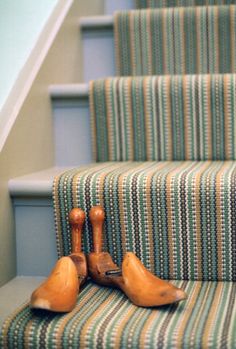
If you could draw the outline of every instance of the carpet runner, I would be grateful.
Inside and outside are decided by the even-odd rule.
[[[31,311],[27,304],[22,306],[20,310],[7,319],[2,330],[2,341],[0,345],[2,349],[16,348],[21,349],[38,349],[51,348],[69,349],[86,348],[92,349],[113,348],[140,348],[144,349],[183,348],[206,348],[219,349],[236,347],[236,313],[235,308],[236,284],[228,282],[173,281],[174,284],[185,289],[189,296],[186,302],[174,305],[150,309],[136,307],[118,290],[97,286],[90,282],[82,291],[78,299],[77,305],[71,313],[63,315],[48,313],[41,311],[35,312]]]
[[[125,11],[116,13],[114,24],[117,68],[117,76],[131,76],[174,74],[228,73],[236,72],[236,5],[229,6],[189,7]]]
[[[106,214],[106,220],[104,236],[104,248],[110,252],[116,262],[120,265],[125,251],[133,251],[152,272],[165,279],[236,281],[236,161],[212,161],[193,162],[189,161],[175,162],[106,162],[68,171],[54,180],[54,201],[58,248],[59,256],[68,255],[71,251],[71,235],[68,217],[70,210],[74,207],[81,207],[88,214],[91,207],[99,204],[104,207]],[[88,219],[85,224],[83,238],[83,247],[87,254],[92,248],[92,231]]]
[[[179,7],[188,6],[186,7],[194,6],[198,6],[207,5],[205,6],[214,5],[223,5],[236,4],[236,0],[136,0],[136,7],[139,8],[153,8],[174,7]]]
[[[54,180],[53,193],[58,256],[67,255],[71,252],[71,233],[68,220],[69,211],[74,207],[81,207],[88,214],[91,206],[99,204],[104,207],[106,215],[104,231],[104,249],[110,252],[115,262],[120,265],[125,251],[134,251],[149,270],[185,289],[189,297],[186,302],[171,306],[149,309],[135,307],[119,290],[104,288],[88,282],[79,296],[76,308],[70,314],[54,314],[41,311],[33,312],[26,303],[6,320],[2,328],[0,348],[79,348],[153,348],[236,349],[236,141],[236,74],[236,5],[229,5],[236,1],[222,0],[199,0],[181,1],[139,0],[136,5],[143,7],[181,6],[192,5],[223,5],[218,6],[179,7],[118,12],[114,19],[117,69],[119,77],[90,82],[90,103],[94,158],[96,163],[63,173]],[[86,253],[92,250],[91,225],[86,219],[83,237],[83,248]]]
[[[236,159],[236,125],[235,121],[236,109],[236,75],[232,74],[224,75],[195,75],[144,77],[111,78],[90,82],[90,107],[92,119],[92,129],[94,149],[94,160],[99,161],[122,161],[133,160],[137,161],[168,160],[227,160]]]

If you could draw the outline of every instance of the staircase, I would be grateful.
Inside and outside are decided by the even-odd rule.
[[[104,246],[112,255],[116,263],[120,264],[126,251],[133,251],[151,271],[185,289],[189,296],[188,302],[158,310],[136,308],[120,292],[99,287],[90,282],[82,291],[75,310],[67,315],[32,314],[25,305],[6,321],[2,330],[3,335],[2,346],[8,348],[33,347],[75,347],[168,348],[236,348],[235,324],[236,320],[235,300],[236,258],[235,201],[236,173],[235,113],[236,107],[236,43],[236,10],[235,1],[169,1],[148,0],[130,1],[110,1],[106,3],[105,16],[83,18],[79,23],[83,36],[84,68],[85,84],[48,86],[52,101],[56,160],[54,168],[10,180],[9,187],[15,209],[18,275],[39,277],[48,275],[57,258],[70,253],[71,247],[68,213],[73,206],[80,206],[87,214],[92,205],[103,204],[107,215]],[[84,251],[91,251],[91,226],[86,220],[84,235]],[[134,11],[113,15],[114,10],[132,9],[136,6],[153,10]],[[32,279],[30,283],[34,286],[42,279]],[[11,289],[10,283],[2,292]],[[116,78],[116,64],[120,77]],[[14,303],[20,305],[22,298]]]

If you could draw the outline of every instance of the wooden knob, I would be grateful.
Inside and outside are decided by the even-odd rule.
[[[97,253],[101,253],[102,251],[102,239],[103,225],[105,217],[105,213],[103,208],[100,206],[95,206],[91,208],[89,215],[90,220],[92,225],[93,231],[93,240],[94,252]]]
[[[73,208],[70,212],[69,217],[69,221],[71,225],[72,231],[72,253],[77,253],[81,252],[81,242],[82,230],[85,220],[85,213],[82,209],[78,208]]]

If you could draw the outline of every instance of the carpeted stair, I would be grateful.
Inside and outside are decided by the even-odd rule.
[[[187,6],[185,7],[195,6],[199,6],[208,5],[206,6],[215,5],[226,5],[235,4],[236,2],[235,0],[136,0],[137,9],[138,8],[161,8],[166,7],[164,8],[171,7],[182,7]]]
[[[116,51],[119,75],[134,75],[130,77],[111,78],[90,82],[90,104],[95,164],[68,171],[55,178],[53,189],[58,256],[67,255],[72,251],[68,215],[71,208],[80,206],[88,213],[91,206],[101,204],[105,209],[104,248],[110,252],[116,262],[120,265],[125,251],[134,251],[150,271],[185,289],[188,294],[188,300],[179,304],[153,309],[139,308],[131,304],[120,291],[99,287],[91,282],[86,285],[79,296],[76,308],[69,314],[59,315],[31,311],[27,303],[7,319],[3,327],[1,344],[3,348],[225,348],[236,348],[236,125],[235,121],[236,109],[236,53],[235,49],[236,21],[236,5],[143,10],[118,13],[115,17]],[[83,247],[87,253],[92,247],[90,222],[85,223]],[[140,2],[139,6],[153,6],[148,2]],[[191,5],[202,5],[202,1],[195,1]],[[134,77],[136,75],[155,75],[159,76]],[[175,2],[177,6],[185,3]]]
[[[229,5],[227,6],[205,6],[143,10],[125,11],[115,16],[116,52],[117,67],[118,75],[124,76],[137,75],[190,74],[217,73],[227,73],[236,72],[236,5]]]

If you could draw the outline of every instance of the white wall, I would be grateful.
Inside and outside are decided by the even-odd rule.
[[[17,115],[15,122],[12,127],[3,148],[0,152],[0,287],[16,275],[16,243],[14,215],[12,204],[9,194],[8,187],[8,180],[28,173],[35,172],[50,167],[54,165],[54,152],[53,123],[51,103],[50,97],[48,91],[48,85],[55,84],[74,83],[83,81],[83,72],[81,36],[78,25],[78,21],[80,16],[100,15],[104,12],[103,0],[73,0],[73,4],[70,9],[55,39],[53,44],[47,54]],[[62,4],[68,4],[68,0],[59,0],[56,6],[62,2]],[[28,0],[28,2],[38,2],[42,3],[46,0]],[[3,3],[12,2],[13,0],[0,0],[0,4]],[[14,1],[22,4],[25,0],[16,0]],[[1,60],[2,51],[0,51],[0,58]],[[0,74],[0,85],[2,78]]]
[[[1,47],[0,62],[0,109],[1,109],[20,72],[27,60],[37,40],[37,39],[58,1],[59,0],[43,0],[37,1],[33,0],[0,0],[0,43]]]

